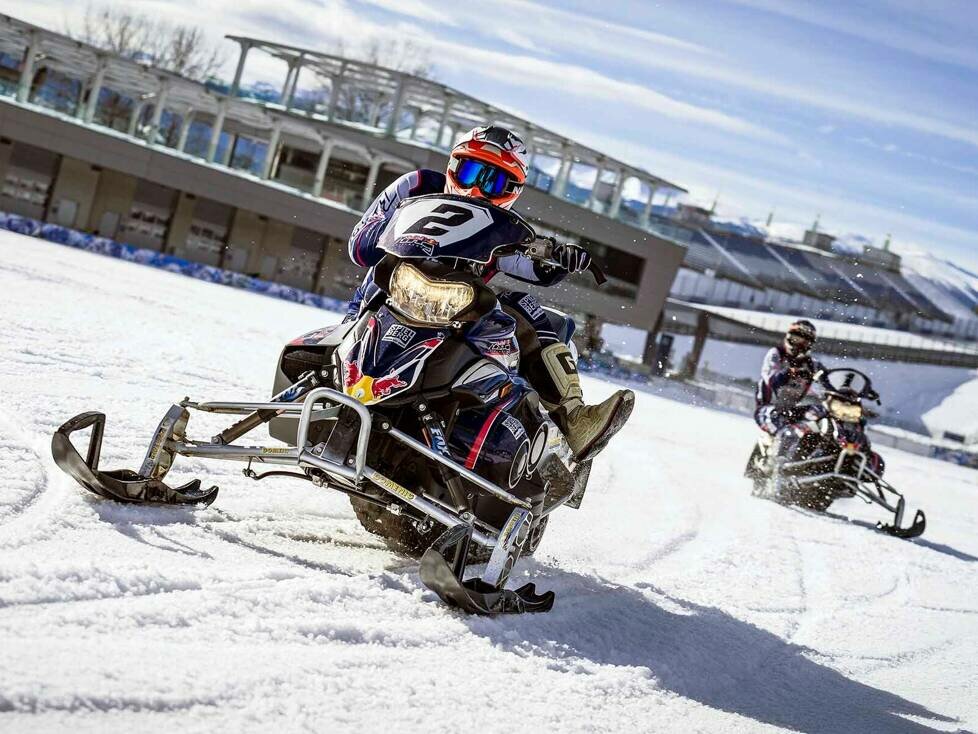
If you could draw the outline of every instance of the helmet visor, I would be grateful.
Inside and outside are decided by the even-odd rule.
[[[510,174],[501,168],[485,162],[468,158],[460,158],[454,172],[455,178],[461,186],[468,188],[477,187],[486,197],[493,198],[503,196],[515,191],[517,184]]]

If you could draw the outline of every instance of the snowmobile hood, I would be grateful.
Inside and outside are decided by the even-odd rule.
[[[366,405],[373,405],[410,390],[421,376],[424,364],[446,338],[445,332],[439,329],[409,326],[400,322],[390,310],[384,307],[347,336],[337,353],[340,360],[340,387],[344,393]]]
[[[531,226],[518,215],[486,202],[468,197],[446,194],[432,194],[403,200],[391,218],[378,243],[379,249],[404,259],[416,258],[433,259],[449,258],[467,260],[484,264],[490,262],[498,251],[506,247],[532,242],[537,237]]]

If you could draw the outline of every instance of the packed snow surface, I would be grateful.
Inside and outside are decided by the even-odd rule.
[[[914,543],[886,537],[870,529],[878,515],[854,501],[833,507],[837,517],[817,516],[752,498],[741,472],[755,432],[747,419],[640,393],[630,425],[597,461],[582,509],[557,511],[536,558],[520,562],[515,584],[530,578],[558,595],[551,614],[472,618],[447,608],[419,583],[416,561],[394,553],[359,527],[345,497],[290,480],[249,481],[237,465],[184,460],[174,472],[221,485],[221,495],[210,509],[130,507],[99,500],[61,474],[49,457],[50,433],[70,415],[97,408],[108,415],[103,467],[138,466],[150,433],[169,404],[187,395],[202,399],[265,399],[281,343],[335,318],[330,314],[6,233],[0,239],[0,637],[0,732],[461,731],[471,730],[722,732],[756,731],[861,732],[970,731],[978,726],[978,473],[894,451],[886,453],[890,478],[929,513],[929,531]],[[210,437],[218,423],[193,417],[190,433]],[[614,386],[587,379],[587,397],[603,398]]]

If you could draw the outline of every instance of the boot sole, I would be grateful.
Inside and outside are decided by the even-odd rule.
[[[608,420],[603,430],[595,440],[580,454],[575,456],[575,462],[584,462],[592,459],[605,448],[609,441],[617,434],[627,421],[631,414],[634,406],[634,393],[628,391],[622,396]]]

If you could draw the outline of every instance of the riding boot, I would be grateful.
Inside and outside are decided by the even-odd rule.
[[[563,434],[576,460],[587,461],[599,453],[626,422],[634,405],[634,393],[630,390],[620,390],[604,401],[595,405],[586,405],[583,400],[580,378],[575,361],[568,347],[564,343],[550,344],[541,350],[540,357],[547,376],[552,384],[552,389],[540,391],[551,417]],[[547,402],[546,397],[557,397],[557,403]]]

